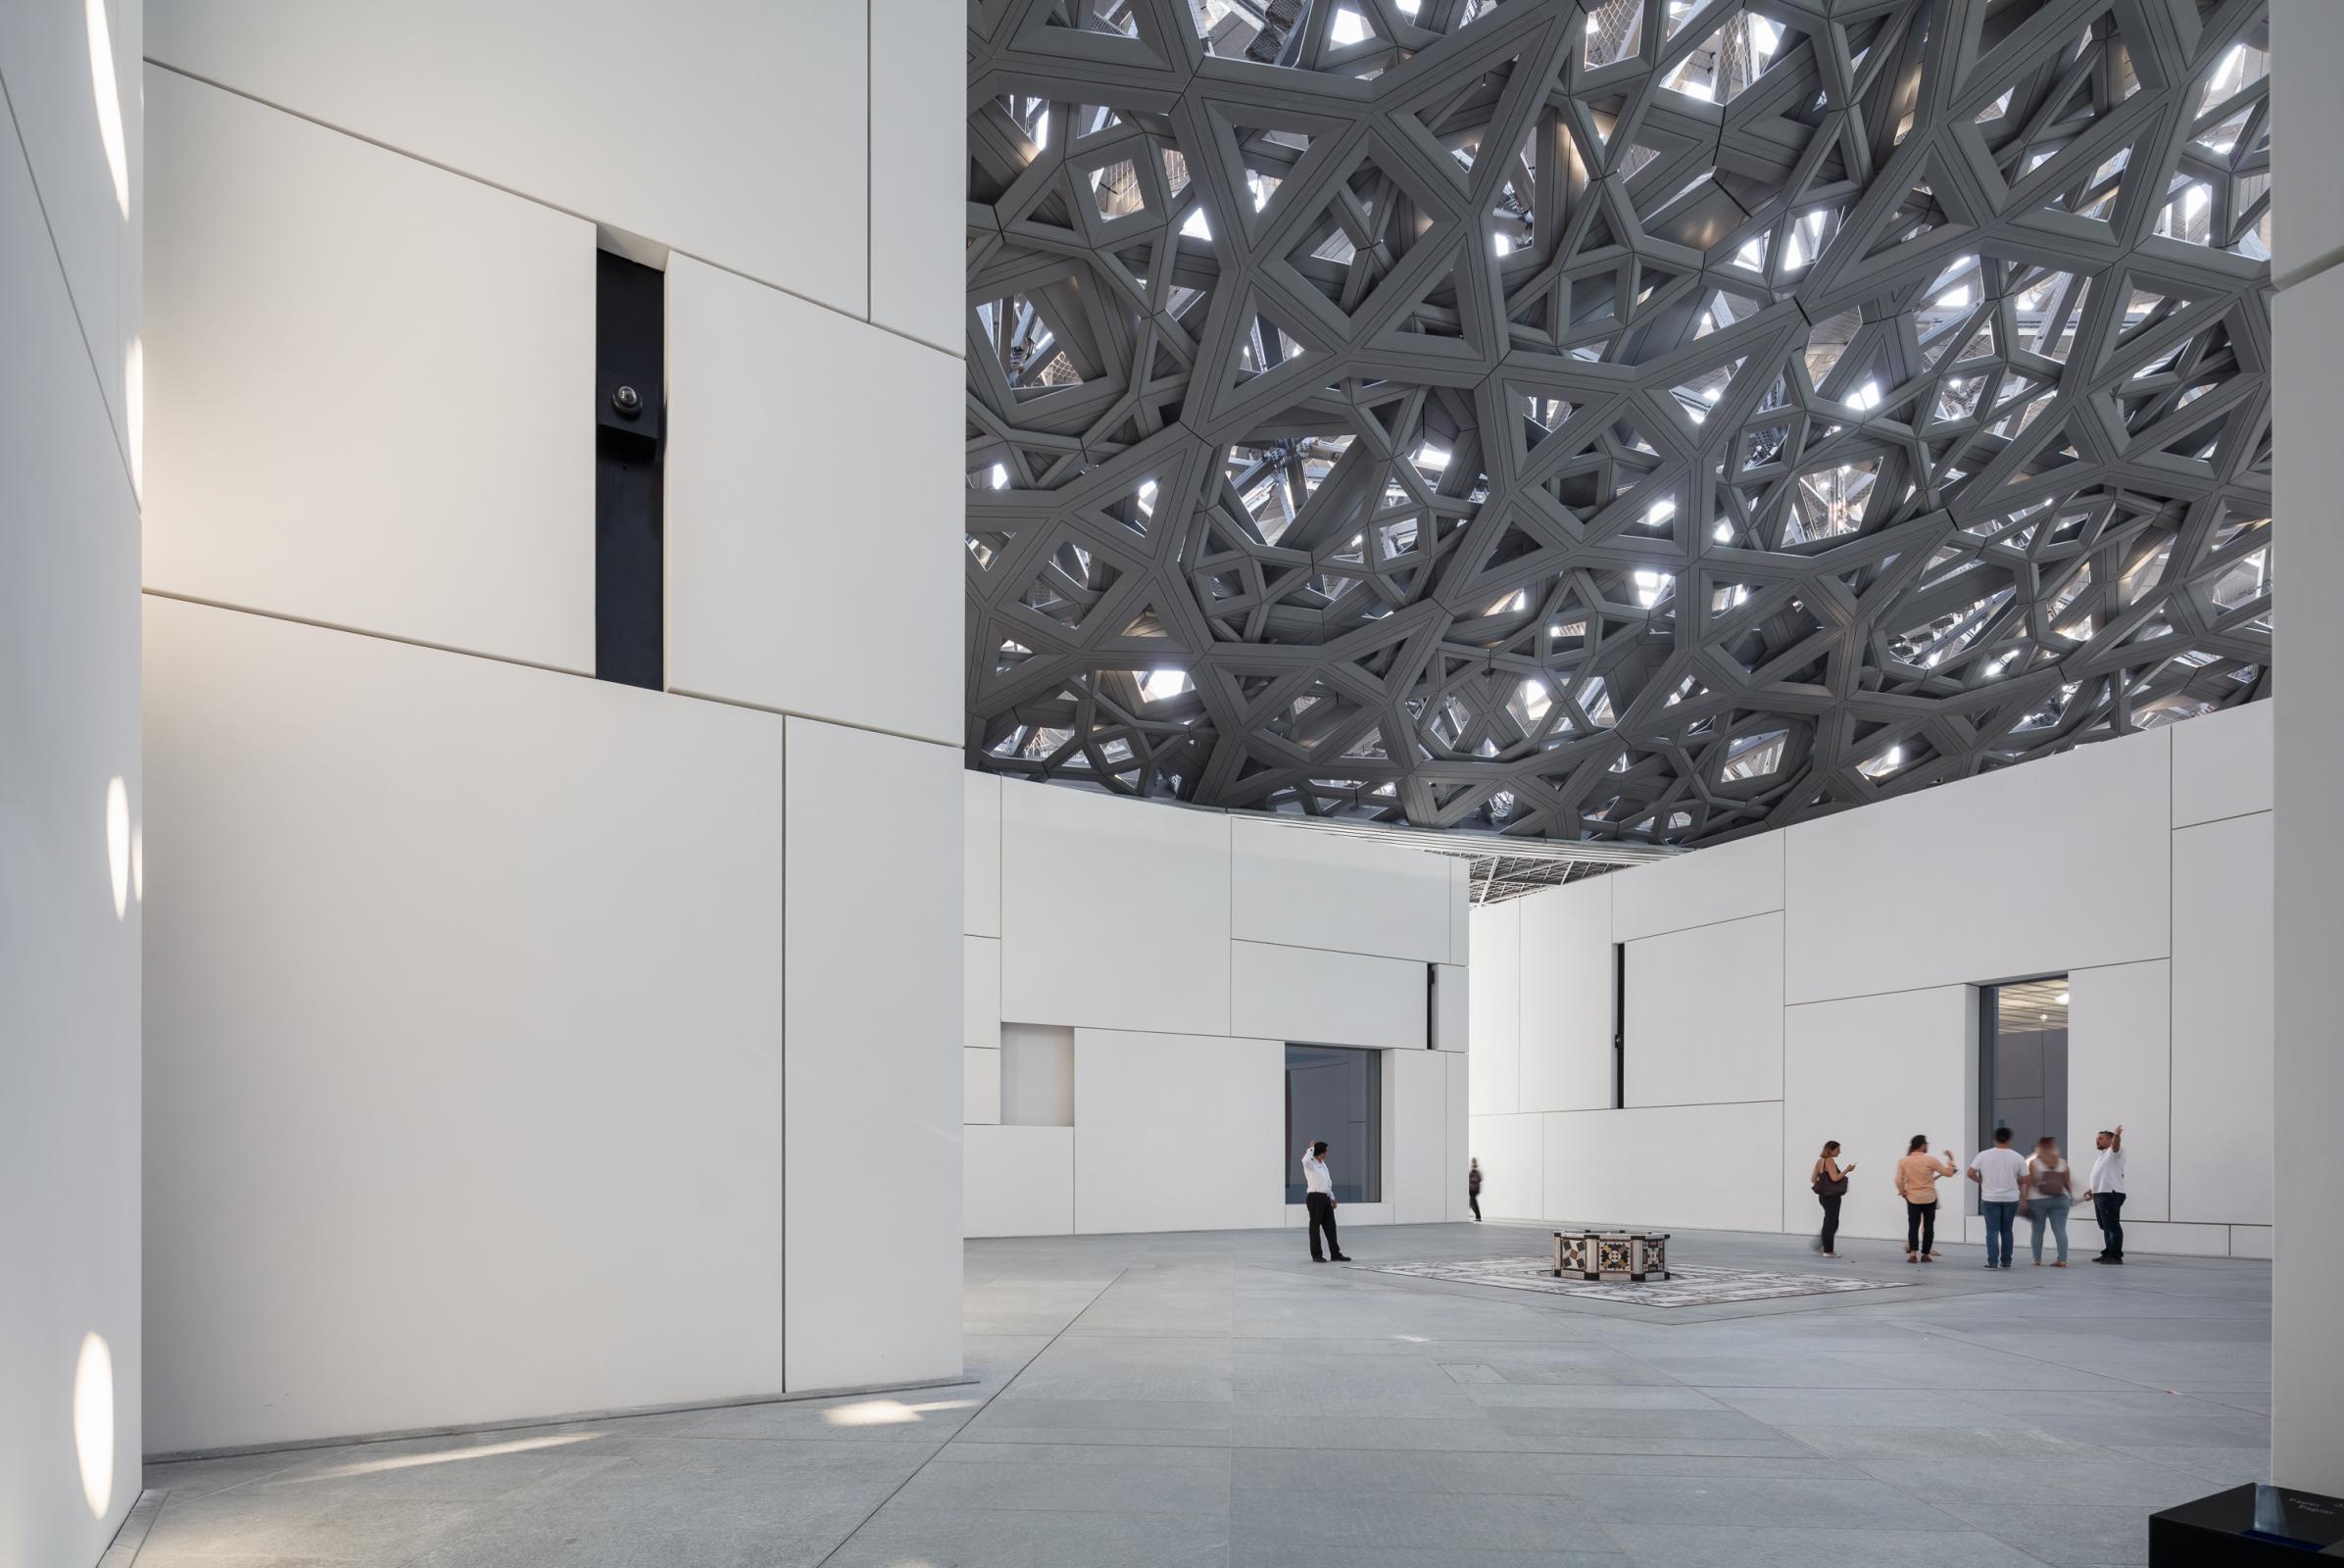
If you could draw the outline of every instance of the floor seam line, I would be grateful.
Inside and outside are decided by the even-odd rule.
[[[994,1400],[1005,1394],[1023,1374],[1080,1321],[1083,1316],[1130,1271],[1127,1264],[1109,1280],[1073,1315],[1003,1381],[1001,1387],[979,1403],[978,1407],[907,1476],[892,1490],[815,1564],[815,1568],[824,1568],[891,1502],[920,1475],[981,1416]]]

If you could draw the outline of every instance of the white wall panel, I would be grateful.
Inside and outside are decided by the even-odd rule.
[[[2329,90],[2328,64],[2344,57],[2344,10],[2328,0],[2276,0],[2271,7],[2273,87],[2271,93],[2273,162],[2303,195],[2273,207],[2273,274],[2291,283],[2309,269],[2333,261],[2344,248],[2344,203],[2321,184],[2329,150],[2344,145],[2344,96]],[[2292,358],[2308,372],[2321,373],[2334,363],[2321,352],[2335,346],[2332,330],[2321,339],[2274,337],[2282,349],[2292,344],[2299,352],[2279,355],[2280,364]],[[2307,427],[2314,427],[2339,398],[2323,403],[2308,397],[2297,403]],[[2306,465],[2305,478],[2325,468],[2323,458]],[[2339,1476],[2344,1476],[2344,1439],[2335,1459]],[[2338,1432],[2344,1434],[2344,1410],[2338,1410]],[[2331,295],[2343,278],[2326,284]]]
[[[966,41],[963,29],[940,24],[938,14],[923,0],[868,0],[870,35],[879,42],[871,75],[869,167],[873,187],[883,195],[870,210],[870,316],[874,320],[958,355],[963,351],[968,316],[963,257],[966,185],[965,133],[937,113],[938,104],[953,102],[966,91]]]
[[[965,936],[962,941],[963,982],[962,989],[963,1046],[974,1049],[998,1049],[1001,1043],[1000,940]]]
[[[146,39],[150,58],[536,200],[711,261],[858,316],[867,301],[867,39],[871,20],[864,6],[756,6],[732,0],[678,0],[651,9],[605,0],[404,0],[400,5],[314,5],[301,0],[181,0],[154,7]],[[923,69],[904,88],[931,94],[961,87],[956,68],[940,80]]]
[[[1471,917],[1473,913],[1471,864],[1466,860],[1451,858],[1449,862],[1450,882],[1450,962],[1462,966],[1470,963]]]
[[[1612,874],[1603,880],[1615,882],[1613,941],[1631,941],[1664,932],[1739,918],[1784,907],[1784,851],[1782,833],[1770,833],[1720,845]]]
[[[1451,861],[1445,857],[1238,815],[1231,822],[1233,934],[1236,939],[1318,948],[1426,962],[1448,961],[1451,951]]]
[[[1895,1166],[1915,1134],[1927,1135],[1934,1152],[1950,1152],[1965,1160],[1976,1152],[1968,1059],[1975,1041],[1975,992],[1964,986],[1950,986],[1791,1006],[1784,1009],[1782,1139],[1780,1191],[1784,1230],[1821,1230],[1821,1210],[1809,1185],[1811,1168],[1827,1139],[1841,1142],[1841,1162],[1857,1164],[1841,1207],[1841,1229],[1848,1236],[1902,1239],[1905,1229],[1904,1204],[1893,1189]],[[1965,1209],[1967,1181],[1959,1177],[1938,1184],[1941,1223]]]
[[[783,1384],[783,727],[770,716],[216,609],[149,598],[145,611],[147,821],[146,1250],[148,1447],[168,1451],[776,1392]],[[857,1130],[855,1148],[818,1150],[828,1204],[841,1168],[886,1183],[843,1100],[829,1113]],[[917,924],[888,884],[832,869],[835,887],[888,886],[892,932]],[[898,1215],[895,1255],[919,1252],[920,1214]],[[957,1269],[957,1247],[920,1252],[919,1267]],[[950,990],[927,992],[952,1041]],[[853,1045],[874,1048],[867,994]],[[791,963],[791,1001],[818,993]]]
[[[1230,819],[1224,815],[1043,784],[1005,781],[1002,786],[1002,1016],[1023,1021],[1224,1035],[1230,1029]]]
[[[1002,1074],[1001,1049],[995,1048],[965,1048],[962,1053],[963,1076],[963,1125],[998,1125],[1001,1122],[1001,1108]]]
[[[1778,1183],[1771,1178],[1782,1161],[1781,1105],[1767,1102],[1548,1114],[1542,1116],[1544,1218],[1565,1223],[1669,1225],[1730,1230],[1776,1231],[1784,1217]]]
[[[1543,1147],[1542,1117],[1535,1113],[1471,1116],[1469,1129],[1470,1158],[1479,1158],[1484,1171],[1485,1185],[1482,1200],[1485,1216],[1491,1219],[1538,1219],[1544,1216]]]
[[[1528,1111],[1608,1106],[1612,1101],[1612,888],[1616,873],[1514,900],[1521,909],[1520,987],[1520,1107]]]
[[[2173,825],[2176,828],[2272,808],[2275,703],[2263,701],[2210,713],[2171,726],[2173,792]]]
[[[1521,1029],[1521,911],[1526,901],[1520,899],[1474,908],[1472,912],[1474,960],[1468,968],[1471,1112],[1476,1116],[1512,1113],[1520,1109]]]
[[[1276,1227],[1283,1223],[1287,1165],[1299,1152],[1284,1153],[1284,1045],[1280,1041],[1079,1029],[1076,1048],[1076,1230],[1081,1233]]]
[[[1450,1220],[1470,1219],[1466,1176],[1472,1155],[1469,1104],[1469,1056],[1464,1053],[1441,1052],[1444,1061],[1446,1103],[1444,1126],[1446,1154],[1443,1169],[1445,1217]]]
[[[1427,1043],[1439,1050],[1454,1053],[1466,1053],[1470,1043],[1470,993],[1469,968],[1443,963],[1434,967],[1433,1038]]]
[[[1786,906],[1791,917],[1785,997],[1794,1002],[2001,979],[2169,956],[2170,729],[2157,729],[1882,802],[1786,829]],[[1882,917],[1919,901],[1929,905],[1929,936],[1923,941],[1914,920]]]
[[[664,468],[666,679],[670,688],[947,743],[962,743],[960,507],[961,362],[699,262],[677,258],[667,275],[668,433]],[[840,584],[884,581],[884,590],[840,592]],[[820,368],[819,374],[780,373],[788,366]]]
[[[964,930],[968,935],[1001,936],[1001,803],[1002,780],[998,776],[965,770],[963,776],[966,831],[964,845]]]
[[[1065,1235],[1073,1233],[1075,1130],[1067,1127],[973,1126],[964,1129],[963,1233],[969,1237]]]
[[[1243,1035],[1334,1045],[1422,1050],[1427,1045],[1428,966],[1421,962],[1240,941],[1230,944],[1233,1031]]]
[[[584,401],[593,377],[595,265],[591,225],[167,71],[145,74],[154,136],[145,311],[145,584],[182,596],[590,673],[594,664],[594,428]]]
[[[1782,1099],[1782,1014],[1783,916],[1778,912],[1685,929],[1629,943],[1626,958],[1627,998],[1623,1054],[1625,1101],[1631,1106]]]
[[[108,821],[112,780],[122,780],[128,829],[148,814],[139,758],[138,511],[12,123],[0,115],[0,334],[9,367],[0,390],[0,1563],[94,1564],[140,1492],[142,1348],[140,1270],[141,900],[126,862],[120,910]],[[112,1434],[92,1428],[98,1506],[86,1501],[73,1415],[84,1342],[93,1335],[111,1363],[110,1389],[90,1383]],[[66,18],[80,31],[81,7],[0,8],[11,93],[30,67],[18,29]],[[85,164],[44,167],[50,187],[93,177]],[[86,123],[91,73],[83,57],[76,126]],[[26,96],[16,97],[19,121],[35,113]],[[115,212],[110,185],[96,199]],[[70,127],[43,123],[53,139]]]
[[[2266,812],[2187,828],[2173,833],[2173,1093],[2175,1110],[2172,1173],[2172,1219],[2266,1224],[2271,1218],[2274,1105],[2273,1047],[2274,847],[2272,815]]]
[[[2344,878],[2344,836],[2333,811],[2337,782],[2344,774],[2344,690],[2313,678],[2293,685],[2275,742],[2274,815],[2289,848],[2275,874],[2276,988],[2274,1235],[2287,1238],[2273,1265],[2272,1475],[2279,1485],[2344,1494],[2344,1343],[2335,1332],[2336,1302],[2344,1297],[2344,1236],[2334,1224],[2325,1167],[2344,1109],[2344,1052],[2337,1051],[2336,900]],[[2274,629],[2273,661],[2296,670],[2323,671],[2344,660],[2344,618],[2333,613],[2320,586],[2344,574],[2344,530],[2335,527],[2334,432],[2344,424],[2344,393],[2334,369],[2344,359],[2344,270],[2329,267],[2280,291],[2273,303],[2274,514],[2325,520],[2296,531],[2289,545]],[[2274,0],[2272,10],[2276,174],[2298,193],[2276,216],[2281,276],[2344,248],[2344,195],[2329,174],[2344,123],[2344,95],[2333,91],[2332,65],[2344,43],[2344,11],[2323,0]]]
[[[788,723],[787,838],[787,1387],[795,1390],[954,1376],[961,1369],[961,1251],[953,1189],[962,1175],[959,985],[961,895],[952,871],[962,862],[958,751],[793,717]],[[868,846],[837,826],[850,819],[887,822],[891,852],[923,872],[913,883],[871,874]],[[872,1246],[873,1215],[885,1215],[886,1246]],[[841,1201],[841,1178],[853,1172],[854,1201]]]
[[[2245,1226],[2230,1226],[2229,1231],[2229,1253],[2232,1257],[2271,1259],[2273,1255],[2271,1227]]]
[[[1072,1126],[1074,1113],[1075,1031],[1064,1027],[1010,1022],[1003,1025],[1001,1032],[1001,1121],[1007,1125]]]
[[[69,296],[17,294],[19,308],[56,310],[87,335],[87,351],[76,373],[86,376],[94,364],[103,400],[96,412],[116,448],[116,466],[124,467],[129,421],[124,380],[130,346],[139,331],[141,227],[145,216],[141,74],[143,4],[138,0],[110,0],[95,8],[66,0],[0,5],[0,77],[5,77],[14,131],[39,194],[24,189],[24,214],[45,224],[46,281],[62,266]],[[108,49],[101,63],[109,101],[100,103],[100,58],[93,51],[101,30]],[[101,128],[109,112],[121,129],[118,141]],[[10,200],[20,197],[12,174]]]
[[[2088,1178],[2096,1130],[2122,1123],[2125,1129],[2127,1196],[2125,1220],[2158,1221],[2168,1219],[2173,1127],[2170,1002],[2172,973],[2166,959],[2075,970],[2069,976],[2068,1118],[2069,1154]]]
[[[1386,1103],[1392,1133],[1384,1155],[1384,1196],[1395,1223],[1433,1223],[1446,1220],[1449,1187],[1462,1187],[1461,1167],[1453,1182],[1448,1168],[1447,1054],[1424,1050],[1397,1050],[1385,1054],[1392,1074],[1388,1080]]]

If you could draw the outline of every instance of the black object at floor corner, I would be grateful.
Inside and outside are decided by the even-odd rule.
[[[2227,1568],[2253,1568],[2253,1564],[2301,1564],[2310,1554],[2344,1560],[2344,1499],[2261,1484],[2245,1484],[2152,1515],[2149,1531],[2150,1568],[2190,1568],[2218,1562]]]

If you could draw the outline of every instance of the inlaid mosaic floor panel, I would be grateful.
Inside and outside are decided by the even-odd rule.
[[[1385,1264],[1353,1263],[1353,1269],[1664,1308],[1706,1305],[1784,1298],[1904,1288],[1905,1283],[1808,1274],[1699,1266],[1677,1266],[1669,1279],[1635,1283],[1607,1283],[1556,1277],[1543,1257],[1516,1257],[1477,1260]]]

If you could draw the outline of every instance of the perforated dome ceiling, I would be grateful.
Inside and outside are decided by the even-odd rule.
[[[1784,822],[2268,694],[2271,630],[2268,25],[2262,5],[2189,0],[980,0],[969,31],[968,747],[976,766],[1203,803],[1545,836],[1698,842]]]

